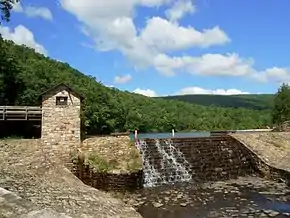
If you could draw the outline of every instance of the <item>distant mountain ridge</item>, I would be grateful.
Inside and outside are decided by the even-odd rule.
[[[174,96],[158,97],[160,98],[169,100],[175,100],[196,104],[207,106],[211,105],[218,106],[234,108],[244,108],[258,110],[265,110],[272,109],[273,106],[274,94],[254,94],[232,95],[212,95],[198,94],[196,95],[178,95]]]

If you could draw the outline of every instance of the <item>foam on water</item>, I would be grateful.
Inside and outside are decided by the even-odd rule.
[[[145,187],[153,187],[158,185],[165,184],[180,182],[186,182],[192,179],[191,171],[191,167],[189,163],[186,159],[184,155],[173,143],[171,139],[155,139],[155,144],[153,145],[152,144],[148,145],[145,140],[139,140],[135,142],[136,146],[139,150],[142,156],[143,160],[143,170],[145,179],[144,184]],[[155,146],[157,151],[161,158],[159,167],[155,168],[154,164],[150,162],[150,157],[151,153],[149,151],[149,146],[154,146]]]

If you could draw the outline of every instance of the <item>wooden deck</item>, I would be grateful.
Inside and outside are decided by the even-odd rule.
[[[0,106],[0,121],[41,121],[42,117],[42,111],[41,107],[27,106]]]

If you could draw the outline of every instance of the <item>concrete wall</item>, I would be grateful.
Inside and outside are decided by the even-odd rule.
[[[81,138],[81,126],[80,111],[81,103],[80,99],[72,94],[65,90],[60,90],[53,93],[48,93],[43,97],[42,108],[42,130],[41,135],[42,141],[45,147],[52,155],[56,154],[64,156],[68,156],[71,150],[80,144]],[[56,105],[56,100],[57,96],[61,96],[68,97],[68,105]]]
[[[176,138],[172,139],[173,145],[183,153],[190,165],[193,181],[207,181],[229,179],[250,174],[252,174],[257,171],[255,164],[255,162],[247,149],[236,140],[230,137],[224,136],[214,136],[216,137],[190,138]],[[162,158],[155,145],[155,140],[151,139],[146,139],[146,144],[148,145],[149,161],[154,164],[155,168],[160,170],[161,160]],[[169,148],[166,144],[164,139],[158,140],[165,150]],[[166,171],[172,171],[172,167],[166,167],[161,174],[166,175]]]

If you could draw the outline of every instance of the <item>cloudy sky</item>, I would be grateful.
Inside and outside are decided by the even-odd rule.
[[[16,44],[24,44],[33,48],[38,52],[69,64],[84,73],[95,76],[101,82],[109,86],[114,86],[122,90],[134,91],[149,96],[180,94],[229,94],[252,93],[274,93],[282,82],[290,81],[289,67],[290,63],[290,31],[289,27],[290,15],[290,0],[254,0],[152,0],[60,0],[56,1],[48,0],[22,0],[13,10],[11,22],[0,26],[0,32],[4,38],[13,40]]]

